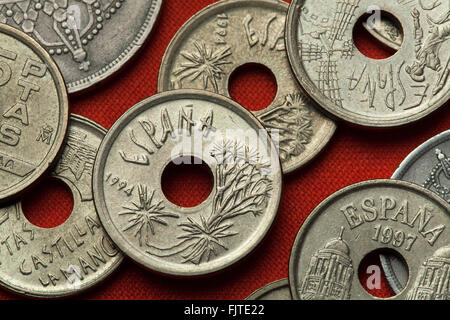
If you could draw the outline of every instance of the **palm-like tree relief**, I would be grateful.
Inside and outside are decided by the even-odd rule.
[[[178,89],[182,88],[182,81],[187,78],[193,81],[200,77],[201,77],[204,90],[214,90],[214,92],[219,93],[218,80],[221,80],[224,73],[222,67],[227,64],[232,64],[225,59],[232,54],[229,46],[213,51],[213,49],[207,47],[205,43],[194,41],[193,44],[196,50],[191,53],[185,51],[180,53],[187,61],[181,64],[181,66],[175,70],[173,74],[177,77],[172,83],[173,89]]]
[[[278,130],[279,134],[279,148],[280,158],[283,160],[287,160],[291,157],[300,155],[306,149],[306,145],[310,143],[313,135],[312,122],[312,116],[311,111],[308,106],[308,98],[301,94],[287,95],[283,104],[259,116],[259,118],[265,127],[271,131]]]
[[[146,186],[142,185],[138,185],[138,191],[139,201],[138,203],[131,201],[129,206],[122,206],[126,210],[118,214],[121,215],[125,215],[129,216],[128,220],[128,224],[122,231],[126,231],[134,229],[134,237],[138,238],[140,247],[143,245],[143,240],[145,240],[145,244],[149,244],[150,237],[155,235],[155,230],[154,223],[158,223],[167,226],[167,222],[163,219],[168,218],[179,218],[179,215],[169,212],[164,211],[165,207],[162,203],[162,200],[158,201],[154,199],[154,191],[149,192]]]
[[[264,213],[272,188],[272,181],[266,174],[270,165],[262,163],[258,153],[235,141],[228,140],[216,145],[211,149],[211,156],[217,161],[216,172],[215,193],[213,199],[211,212],[207,216],[201,215],[197,220],[189,216],[184,223],[178,224],[182,232],[178,237],[179,242],[168,248],[159,248],[155,246],[150,246],[149,254],[161,257],[180,255],[183,263],[192,263],[197,264],[206,261],[219,254],[219,250],[229,250],[223,239],[237,235],[239,231],[234,228],[237,217],[250,214],[256,217]]]

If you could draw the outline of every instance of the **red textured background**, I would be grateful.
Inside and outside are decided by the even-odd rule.
[[[245,260],[217,275],[196,279],[174,279],[155,274],[143,269],[127,258],[112,276],[98,286],[77,296],[78,299],[243,299],[255,290],[268,283],[287,276],[290,250],[298,230],[309,213],[325,198],[341,188],[360,181],[378,178],[389,178],[399,164],[415,147],[438,133],[450,128],[450,110],[448,104],[429,117],[411,126],[393,130],[365,130],[352,127],[341,122],[335,135],[323,152],[306,166],[284,178],[282,199],[278,214],[271,231],[260,246]],[[92,90],[70,97],[71,112],[85,116],[109,128],[122,113],[141,100],[156,93],[159,66],[165,49],[180,26],[198,11],[215,0],[163,0],[161,12],[153,31],[145,45],[133,61],[128,64],[118,73]],[[52,182],[42,187],[41,193],[27,196],[26,209],[30,220],[45,227],[64,220],[64,212],[70,212],[71,200],[68,192]],[[269,103],[276,89],[272,79],[260,71],[255,73],[249,69],[237,76],[231,94],[249,109]],[[175,178],[176,169],[167,175],[165,186],[168,197],[186,205],[191,205],[207,194],[212,185],[205,170],[197,170],[184,174],[181,182]],[[356,34],[360,49],[375,58],[387,57],[387,50],[370,42],[365,32],[359,30]],[[14,299],[19,297],[0,288],[0,299]],[[382,288],[377,295],[386,295],[390,292],[384,281]],[[377,263],[375,258],[369,263]],[[195,183],[198,188],[191,188]],[[361,277],[363,281],[368,275]]]

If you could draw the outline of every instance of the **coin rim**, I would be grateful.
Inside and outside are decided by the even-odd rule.
[[[392,187],[402,188],[404,190],[411,191],[415,193],[420,193],[424,196],[428,196],[430,201],[434,202],[442,208],[450,212],[450,206],[444,200],[434,193],[415,184],[401,180],[385,179],[375,179],[360,182],[347,186],[337,191],[329,196],[318,205],[308,216],[301,226],[297,234],[291,250],[289,261],[289,284],[293,300],[301,300],[298,293],[295,279],[298,278],[295,266],[299,263],[296,261],[300,251],[299,249],[307,232],[308,232],[309,226],[313,224],[316,217],[325,211],[326,211],[330,204],[331,204],[350,193],[355,192],[362,188],[379,187],[385,185]],[[370,295],[367,291],[362,288],[361,292],[364,292],[368,295],[362,299],[387,300],[395,300],[406,294],[405,292],[389,298],[380,298]],[[409,278],[407,284],[403,290],[408,287],[409,284],[414,282],[413,279]]]
[[[103,176],[107,156],[118,135],[123,131],[126,126],[145,110],[149,110],[156,105],[169,101],[175,101],[179,99],[196,99],[213,102],[234,112],[244,119],[249,119],[248,123],[261,130],[265,130],[259,121],[246,109],[227,97],[207,91],[192,89],[183,89],[164,92],[151,96],[139,102],[130,108],[115,121],[102,142],[96,157],[93,174],[93,189],[95,205],[101,221],[105,229],[113,241],[124,253],[142,266],[159,274],[183,277],[206,275],[222,270],[236,263],[249,255],[264,239],[271,228],[277,215],[281,197],[282,185],[282,172],[277,150],[269,138],[271,146],[276,153],[278,172],[273,175],[274,179],[273,183],[279,187],[272,190],[272,195],[277,195],[274,204],[274,211],[266,213],[271,215],[266,222],[266,227],[258,233],[257,239],[248,239],[245,244],[237,247],[234,253],[223,259],[221,264],[213,267],[195,266],[195,270],[189,270],[185,267],[174,267],[166,268],[162,262],[156,262],[156,259],[134,249],[134,247],[121,232],[117,230],[112,221],[109,211],[105,202]],[[275,156],[271,157],[275,160]]]
[[[284,1],[276,0],[223,0],[210,4],[199,11],[187,20],[178,30],[171,40],[163,55],[158,73],[158,79],[157,88],[158,92],[172,91],[165,87],[165,80],[168,80],[168,75],[169,71],[168,64],[174,59],[169,59],[176,57],[178,52],[176,50],[180,45],[184,43],[184,36],[189,33],[189,29],[194,29],[202,23],[204,16],[210,17],[212,13],[209,11],[218,11],[223,8],[227,9],[231,6],[233,9],[237,6],[241,6],[246,3],[257,6],[257,5],[272,8],[277,5],[282,6],[286,14],[290,5]],[[328,117],[321,112],[320,108],[314,100],[310,99],[313,105],[310,109],[317,113],[327,120],[328,125],[324,125],[322,130],[329,133],[316,144],[316,148],[312,148],[310,153],[301,161],[295,162],[287,167],[282,163],[283,174],[288,174],[306,165],[318,155],[322,152],[325,147],[332,139],[337,129],[337,125],[334,120]],[[309,99],[309,95],[300,84],[299,92]],[[291,67],[290,73],[292,74],[293,81],[297,81],[294,73]],[[227,95],[223,95],[230,99],[232,98]],[[250,112],[257,117],[251,110]],[[286,60],[288,58],[286,53]]]
[[[65,83],[58,67],[54,61],[44,48],[36,41],[21,31],[5,24],[0,24],[0,32],[9,36],[20,42],[36,54],[46,65],[48,70],[52,77],[53,82],[58,95],[58,106],[60,114],[57,130],[59,134],[55,134],[55,139],[50,149],[33,172],[19,182],[12,186],[0,191],[0,202],[3,203],[17,196],[29,187],[41,177],[46,172],[56,159],[60,151],[64,141],[68,126],[69,112],[69,107],[68,96]]]
[[[107,279],[120,265],[124,259],[124,255],[118,250],[118,254],[110,259],[117,259],[106,271],[101,273],[95,280],[87,283],[74,290],[65,290],[54,292],[50,294],[44,294],[44,293],[26,289],[26,288],[13,285],[13,283],[6,282],[0,277],[0,285],[14,294],[18,294],[31,297],[50,299],[71,296],[83,292],[96,286]],[[105,136],[107,131],[103,126],[83,116],[71,113],[70,116],[70,122],[74,121],[80,123],[96,130],[102,135]],[[23,215],[24,219],[34,227],[39,230],[50,230],[56,228],[62,228],[67,220],[56,227],[52,228],[45,228],[34,225]],[[13,204],[17,210],[21,208],[21,200]],[[98,275],[100,269],[95,273]],[[106,230],[104,230],[105,235],[107,235]],[[70,216],[74,213],[72,212]]]
[[[290,4],[286,21],[286,30],[285,39],[289,61],[292,69],[297,79],[301,85],[314,101],[328,113],[338,119],[354,124],[365,127],[381,128],[400,127],[418,121],[427,116],[446,104],[450,97],[450,90],[432,105],[428,103],[428,107],[420,112],[412,115],[387,119],[382,118],[378,119],[360,115],[342,108],[337,108],[329,99],[324,96],[309,77],[302,65],[299,53],[297,49],[296,33],[297,34],[295,21],[297,21],[300,13],[300,8],[306,0],[293,0]]]
[[[271,291],[272,291],[285,287],[287,287],[288,291],[289,291],[291,296],[291,301],[292,299],[292,294],[290,291],[289,281],[288,278],[284,278],[272,282],[265,285],[255,291],[245,298],[245,300],[259,300],[260,297],[263,296]]]
[[[75,81],[69,82],[67,84],[67,89],[69,94],[76,93],[87,89],[110,77],[118,71],[130,61],[130,60],[137,52],[141,48],[151,32],[159,15],[162,4],[162,0],[151,0],[152,2],[145,20],[136,36],[126,48],[119,54],[117,58],[112,61],[107,65],[105,65],[98,71],[88,76]]]

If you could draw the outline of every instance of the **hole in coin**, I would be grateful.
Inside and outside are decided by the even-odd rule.
[[[353,41],[360,52],[371,59],[385,59],[391,57],[398,51],[384,43],[375,37],[365,28],[363,24],[366,23],[369,28],[374,28],[381,31],[383,35],[387,37],[385,42],[392,42],[400,36],[403,38],[403,29],[401,23],[396,17],[389,13],[381,10],[380,13],[368,14],[363,15],[356,23],[353,30]],[[384,23],[383,21],[388,22],[389,25]]]
[[[41,181],[23,197],[21,203],[23,212],[27,220],[34,225],[43,228],[54,228],[64,223],[69,217],[72,212],[74,203],[72,193],[69,187],[61,180],[54,178],[46,178]]]
[[[238,67],[231,75],[229,81],[229,93],[232,99],[251,111],[255,111],[262,110],[269,106],[275,98],[277,91],[277,84],[275,76],[270,69],[261,64],[250,63]]]
[[[375,250],[366,255],[361,262],[358,269],[358,275],[361,284],[368,293],[375,297],[382,298],[389,298],[395,296],[396,294],[391,287],[387,279],[380,260],[380,255],[384,255],[386,257],[393,257],[400,262],[406,271],[408,271],[408,266],[405,260],[401,254],[394,250],[386,248]]]
[[[164,170],[162,175],[161,182],[162,190],[167,199],[174,204],[183,207],[194,207],[199,205],[205,201],[211,193],[213,186],[213,175],[209,166],[199,158],[190,156],[188,157],[181,157],[174,160],[167,165]]]

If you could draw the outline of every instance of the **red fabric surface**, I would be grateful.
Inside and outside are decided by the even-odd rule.
[[[392,130],[371,130],[355,128],[341,122],[335,135],[323,152],[306,166],[284,178],[282,199],[277,217],[269,234],[252,254],[238,264],[216,275],[195,279],[173,279],[147,271],[127,258],[112,276],[96,287],[79,295],[78,299],[243,299],[255,290],[268,283],[287,276],[290,250],[298,230],[308,215],[321,201],[334,192],[348,185],[365,180],[379,178],[389,178],[402,160],[421,143],[439,133],[450,128],[450,109],[448,104],[427,118],[410,126]],[[92,119],[107,128],[126,110],[143,99],[156,93],[159,66],[164,52],[170,40],[182,24],[198,11],[215,0],[164,0],[159,18],[148,40],[135,59],[109,80],[103,82],[94,89],[70,97],[70,111]],[[247,75],[237,78],[238,83],[234,86],[233,95],[248,107],[250,102],[266,103],[267,98],[275,89],[271,78],[261,74]],[[173,172],[167,187],[171,195],[187,205],[194,203],[211,188],[207,173],[187,173],[182,184],[177,184]],[[53,186],[43,190],[50,192],[51,204],[29,208],[38,223],[51,225],[64,220],[64,212],[70,209],[71,196]],[[357,31],[356,36],[361,50],[377,59],[389,55],[385,49],[368,41],[365,32]],[[176,189],[196,183],[196,192],[177,192]],[[0,288],[0,299],[16,299],[15,295]],[[384,280],[381,290],[377,290],[378,295],[389,296],[389,290]],[[361,278],[363,283],[368,276],[364,274]],[[50,211],[51,215],[43,215]]]

